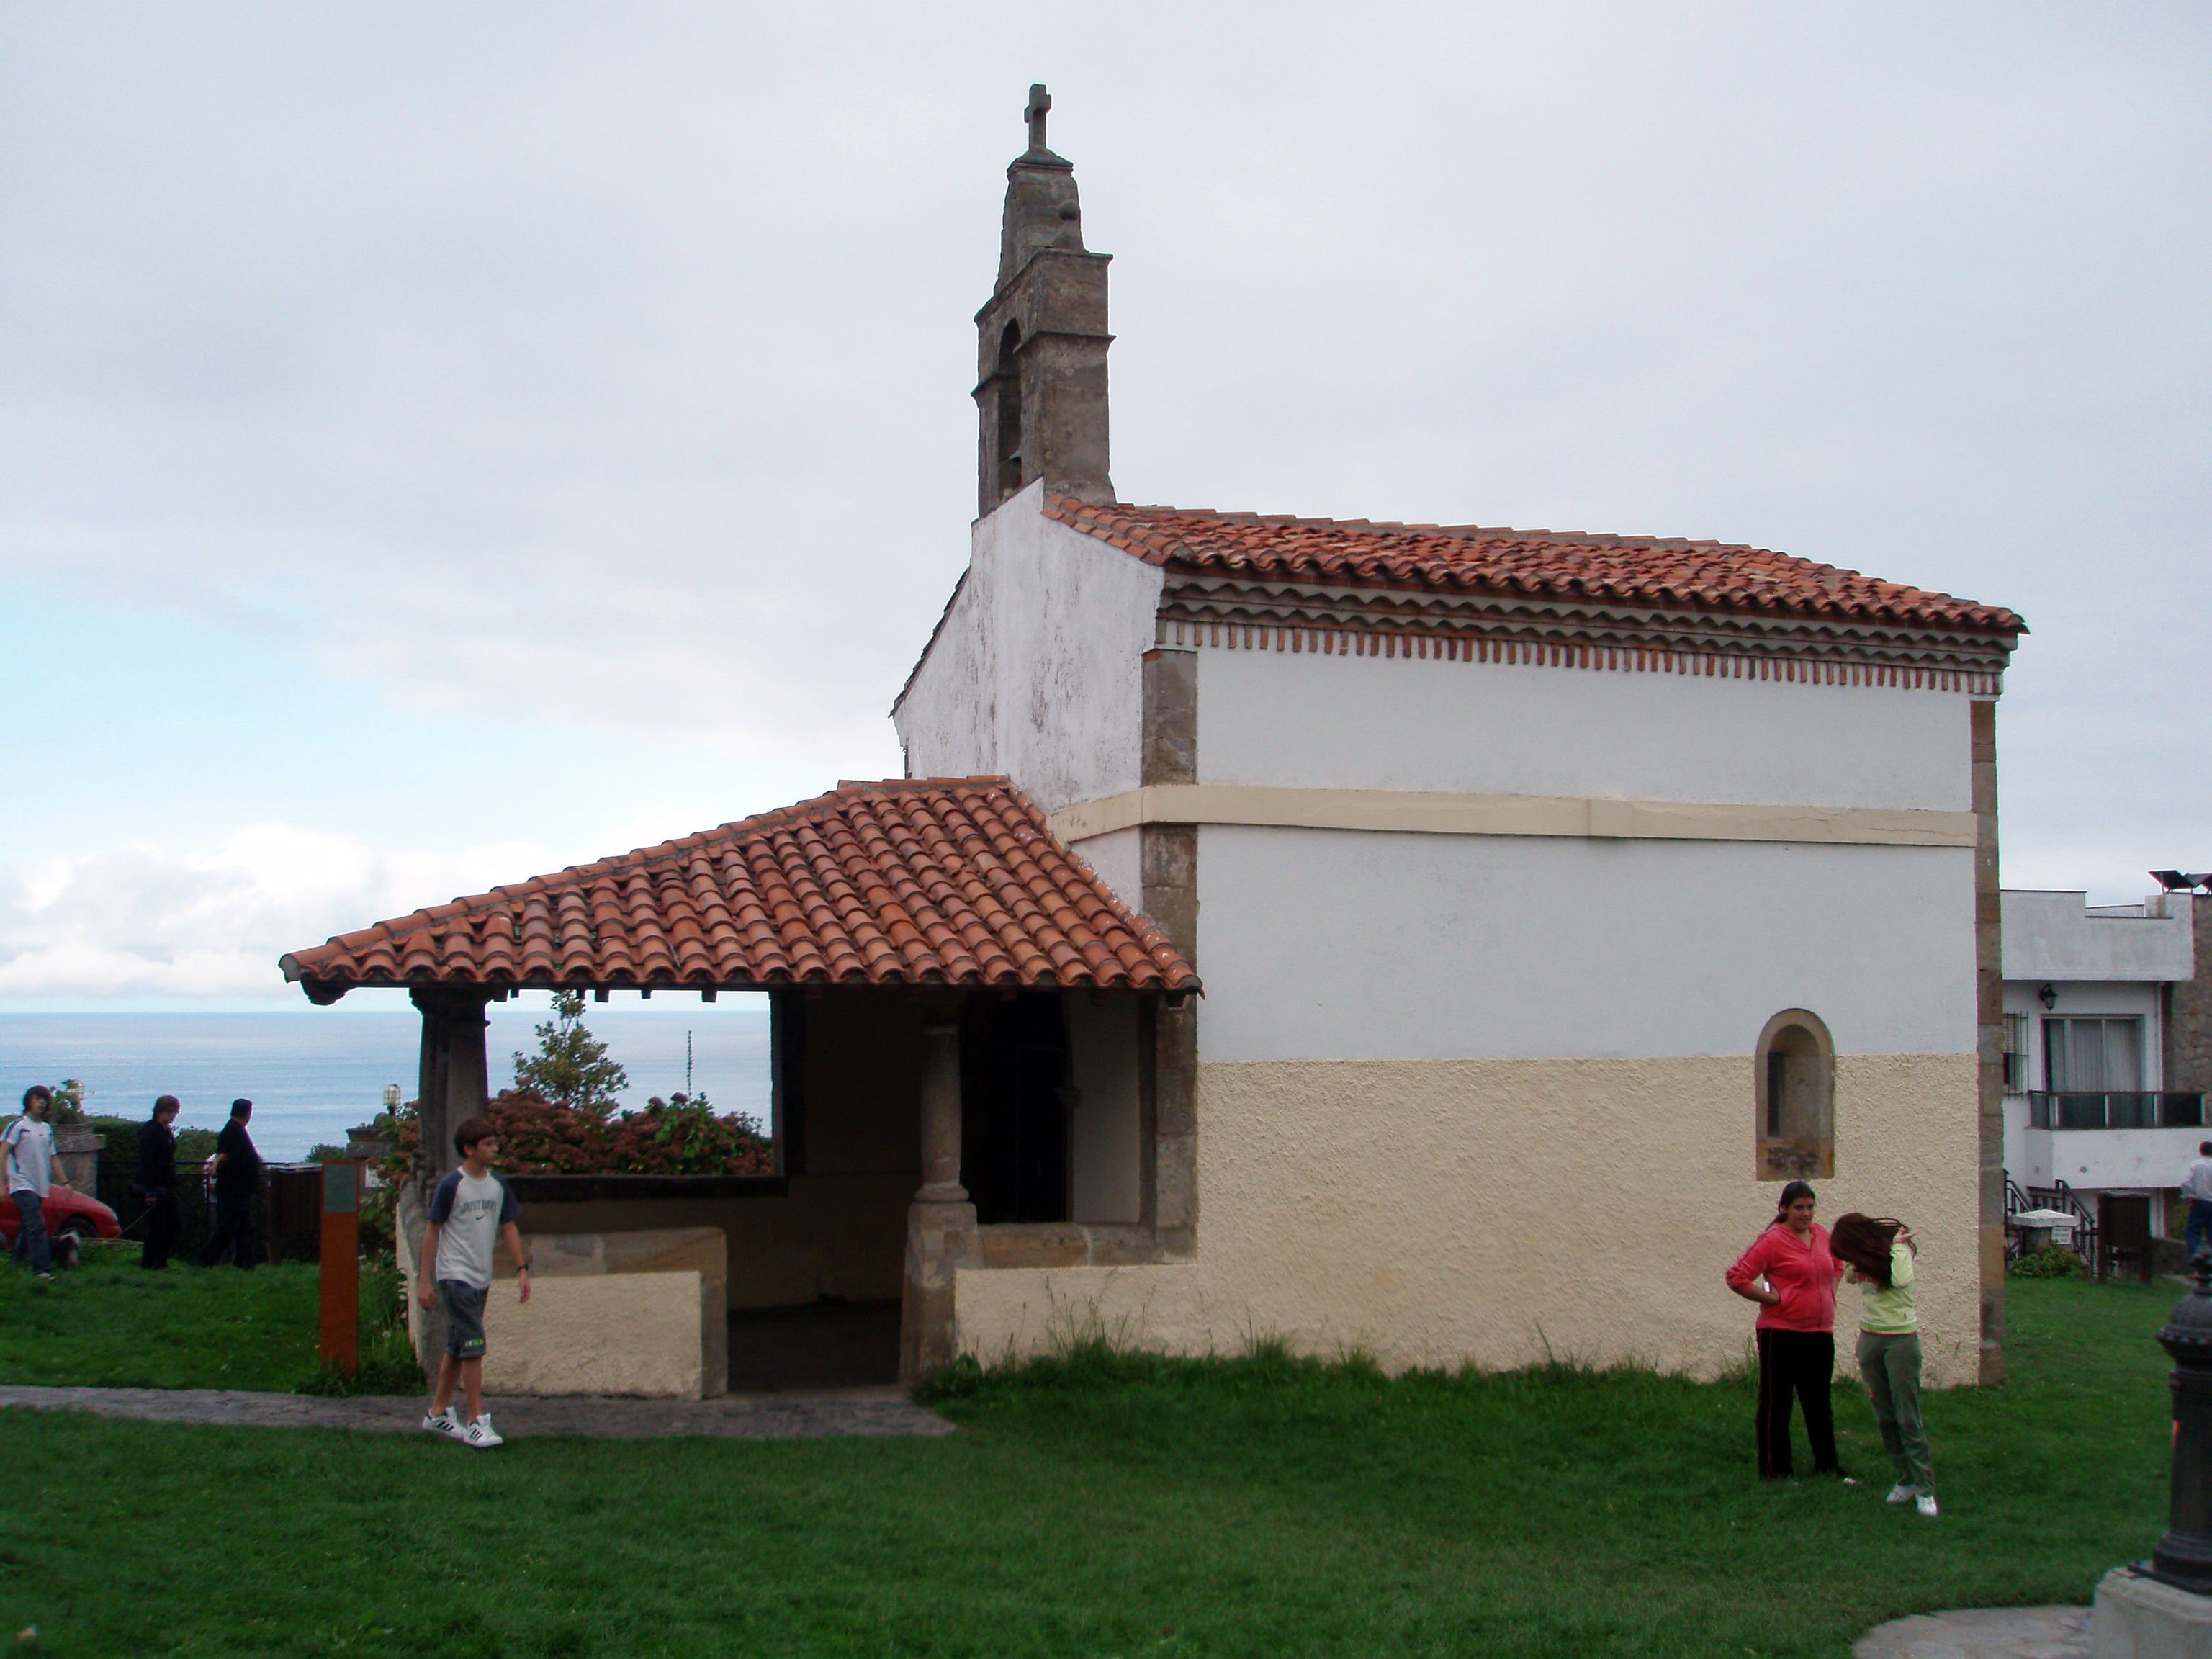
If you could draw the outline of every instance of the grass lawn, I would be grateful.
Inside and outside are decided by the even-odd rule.
[[[1838,1393],[1845,1458],[1867,1484],[1761,1485],[1752,1474],[1749,1389],[1624,1374],[1385,1378],[1267,1357],[1200,1364],[1093,1354],[981,1382],[943,1406],[968,1431],[948,1440],[783,1443],[521,1441],[488,1455],[422,1437],[184,1427],[5,1413],[17,1526],[0,1550],[0,1632],[40,1626],[18,1651],[76,1655],[1036,1655],[1840,1656],[1865,1627],[1909,1611],[2083,1600],[2105,1569],[2146,1553],[2164,1523],[2167,1363],[2150,1339],[2178,1291],[2047,1281],[2013,1287],[2010,1388],[1931,1396],[1928,1411],[1946,1513],[1934,1524],[1881,1503],[1887,1480],[1863,1400]]]
[[[313,1263],[261,1264],[245,1274],[228,1265],[205,1270],[179,1261],[156,1273],[139,1268],[137,1244],[86,1247],[86,1266],[42,1285],[21,1271],[0,1269],[0,1382],[52,1385],[322,1391],[317,1358],[319,1277]],[[398,1308],[398,1275],[390,1267],[364,1270],[362,1337],[365,1382],[405,1388],[416,1373],[404,1338],[390,1335]]]

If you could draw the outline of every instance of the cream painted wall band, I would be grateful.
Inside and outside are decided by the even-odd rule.
[[[1650,801],[1516,795],[1196,784],[1154,786],[1066,808],[1048,817],[1052,832],[1066,843],[1147,823],[1204,823],[1439,834],[1782,842],[1972,848],[1978,829],[1975,814],[1920,810]]]

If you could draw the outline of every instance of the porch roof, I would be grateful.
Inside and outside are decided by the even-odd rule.
[[[916,984],[1123,988],[1182,994],[1200,988],[1194,967],[1152,923],[1131,910],[1050,831],[1037,808],[1004,777],[844,781],[829,794],[677,840],[411,913],[281,957],[283,974],[321,1005],[358,986],[757,988],[794,984]]]

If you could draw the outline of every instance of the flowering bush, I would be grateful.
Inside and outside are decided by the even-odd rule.
[[[642,1111],[624,1113],[611,1125],[612,1168],[624,1172],[678,1174],[765,1174],[772,1171],[772,1151],[757,1121],[742,1113],[718,1117],[704,1097],[687,1097],[679,1091],[665,1102],[654,1096]]]
[[[488,1113],[501,1139],[501,1168],[515,1174],[562,1174],[604,1172],[609,1170],[608,1125],[598,1112],[556,1104],[531,1088],[504,1091],[489,1103]]]
[[[561,1106],[529,1088],[506,1090],[489,1103],[487,1112],[501,1141],[499,1167],[508,1174],[764,1174],[773,1172],[772,1146],[756,1120],[742,1113],[719,1117],[704,1097],[652,1097],[645,1109],[609,1119],[589,1109]],[[387,1181],[404,1180],[413,1169],[422,1144],[417,1103],[409,1102],[378,1126],[397,1143],[394,1153],[377,1166]]]

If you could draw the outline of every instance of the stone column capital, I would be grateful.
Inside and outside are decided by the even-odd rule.
[[[447,1020],[466,1020],[472,1013],[479,1024],[487,1023],[484,1012],[494,994],[490,988],[465,984],[417,984],[410,988],[410,1001],[415,1008],[427,1017]]]

